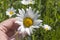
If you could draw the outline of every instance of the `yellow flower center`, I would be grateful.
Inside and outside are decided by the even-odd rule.
[[[33,24],[33,20],[31,18],[27,17],[23,19],[23,23],[25,27],[29,27]]]
[[[32,4],[32,2],[29,3]]]
[[[32,0],[28,3],[32,4]]]
[[[48,29],[49,28],[46,28],[46,32]]]
[[[13,11],[10,11],[10,15],[14,14],[13,13]]]

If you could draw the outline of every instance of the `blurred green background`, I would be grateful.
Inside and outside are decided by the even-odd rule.
[[[41,17],[38,17],[43,20],[43,24],[47,24],[51,26],[52,28],[53,29],[49,31],[45,31],[43,28],[39,27],[41,28],[37,29],[36,30],[31,36],[25,38],[24,40],[60,40],[60,0],[35,0],[35,4],[33,5],[29,5],[25,6],[27,5],[22,5],[20,1],[22,0],[0,0],[0,22],[1,22],[9,18],[6,14],[6,10],[11,7],[14,7],[17,11],[18,12],[19,7],[20,9],[23,8],[24,8],[24,9],[29,7],[29,6],[33,8],[34,9],[39,10],[39,12],[41,15]],[[18,39],[17,38],[17,40],[18,40]]]

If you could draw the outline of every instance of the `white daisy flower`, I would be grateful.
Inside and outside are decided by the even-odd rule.
[[[19,32],[22,33],[26,32],[29,36],[30,35],[33,33],[34,28],[39,28],[40,24],[41,26],[42,20],[38,19],[39,15],[37,10],[36,14],[32,9],[31,7],[30,7],[26,9],[26,12],[24,9],[20,10],[19,8],[19,13],[21,13],[16,15],[18,16],[17,19],[16,24],[17,22],[20,26],[18,29]]]
[[[48,25],[44,24],[43,28],[47,31],[47,30],[51,30],[51,27]]]
[[[8,8],[6,12],[6,16],[7,15],[10,17],[15,14],[17,14],[15,12],[16,10],[12,7],[10,8]]]
[[[35,2],[34,0],[22,0],[21,3],[25,5],[32,4],[36,3]]]

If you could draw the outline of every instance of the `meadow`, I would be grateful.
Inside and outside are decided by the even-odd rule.
[[[40,15],[42,15],[38,18],[42,20],[43,20],[43,24],[49,24],[47,25],[51,26],[52,29],[48,31],[46,31],[42,28],[41,27],[38,29],[36,29],[36,30],[32,35],[25,38],[24,40],[60,40],[60,0],[35,0],[35,4],[34,5],[30,5],[32,4],[26,6],[26,5],[21,4],[21,1],[20,3],[21,0],[0,0],[0,22],[1,22],[5,20],[10,18],[6,15],[6,10],[11,7],[14,7],[17,11],[16,12],[18,13],[18,9],[20,9],[24,8],[25,9],[29,7],[29,6],[33,8],[32,9],[38,10]],[[14,14],[13,19],[15,16]],[[18,40],[18,39],[17,38],[17,40]]]

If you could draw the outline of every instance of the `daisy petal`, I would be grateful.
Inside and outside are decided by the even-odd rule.
[[[30,9],[26,9],[27,16],[31,17],[33,20],[34,16],[34,10],[33,12],[31,7],[28,8]]]
[[[23,25],[23,23],[18,21],[16,21],[14,22],[20,25]]]
[[[36,2],[32,0],[22,0],[21,3],[25,5],[34,4]]]
[[[10,12],[6,11],[6,15],[10,15],[8,13]]]
[[[26,31],[28,35],[30,35],[30,31],[29,28],[26,28],[25,31]]]
[[[27,5],[30,3],[27,1],[21,1],[22,4]]]
[[[25,14],[25,10],[22,8],[23,13]]]
[[[30,26],[33,28],[39,28],[39,26]]]
[[[25,27],[21,28],[21,32],[24,33],[25,32],[25,28],[23,28]]]
[[[16,14],[18,17],[23,18],[24,18],[24,15]]]
[[[30,29],[30,33],[33,34],[33,28],[32,27],[28,28]]]
[[[24,12],[22,10],[18,9],[20,14],[23,15],[24,15]]]
[[[35,20],[34,23],[35,26],[39,26],[40,24],[41,22],[42,24],[42,20]]]
[[[20,22],[24,21],[22,20],[24,19],[20,17],[16,17],[16,21],[17,20]]]

